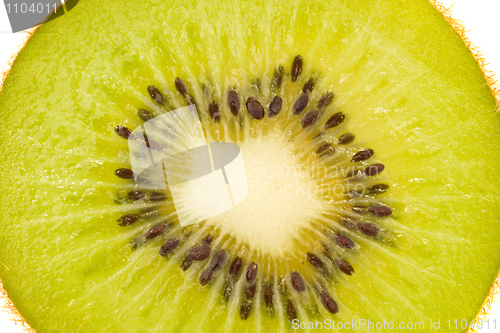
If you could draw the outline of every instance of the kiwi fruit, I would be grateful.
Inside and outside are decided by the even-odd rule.
[[[489,294],[500,267],[500,198],[500,126],[495,95],[470,49],[442,14],[428,0],[230,1],[80,1],[70,12],[39,27],[16,58],[0,92],[1,163],[0,275],[4,289],[24,320],[37,332],[280,332],[327,327],[328,323],[350,324],[355,332],[392,331],[391,325],[422,323],[425,332],[437,321],[444,332],[464,332],[475,319]],[[247,177],[236,178],[237,185],[246,180],[249,193],[229,210],[195,223],[182,225],[172,189],[150,175],[137,174],[130,160],[148,158],[151,152],[180,152],[201,133],[178,118],[180,132],[166,126],[151,138],[140,129],[175,110],[187,109],[198,117],[202,136],[209,143],[232,143],[240,149]],[[195,207],[206,205],[192,193],[181,197]],[[143,145],[146,156],[129,149],[133,143]],[[189,174],[195,166],[187,164],[176,172]]]

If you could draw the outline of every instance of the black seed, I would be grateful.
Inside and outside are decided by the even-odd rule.
[[[255,293],[256,289],[255,284],[251,284],[253,285],[249,285],[245,290],[245,295],[248,300],[252,300],[255,295]]]
[[[175,86],[178,92],[184,97],[186,97],[188,92],[188,89],[184,81],[180,78],[176,78],[175,81]]]
[[[348,275],[352,275],[353,272],[354,274],[354,270],[352,266],[346,261],[342,259],[335,259],[334,261],[337,267],[344,273]]]
[[[233,290],[234,286],[233,282],[230,281],[226,286],[224,292],[224,297],[226,301],[229,301],[231,295]]]
[[[303,60],[301,56],[299,55],[297,55],[293,60],[291,72],[292,82],[295,82],[300,75],[302,71],[303,65]]]
[[[272,306],[273,305],[274,297],[274,292],[272,284],[268,284],[270,285],[267,285],[264,295],[265,304],[268,306]]]
[[[227,101],[229,106],[230,111],[235,117],[238,113],[240,108],[240,100],[236,91],[232,90],[229,90],[228,93]]]
[[[369,187],[368,188],[368,193],[371,194],[381,194],[385,192],[389,189],[389,185],[385,184],[377,184]]]
[[[153,227],[149,230],[148,231],[145,236],[146,239],[152,239],[157,237],[162,234],[168,230],[168,225],[164,224],[160,224],[158,225]]]
[[[290,275],[290,281],[292,286],[296,291],[301,292],[305,291],[305,286],[302,278],[299,272],[295,271],[293,271]]]
[[[386,217],[391,215],[392,214],[392,210],[389,207],[381,205],[376,205],[378,206],[372,206],[367,208],[368,212],[369,212],[378,217]]]
[[[186,257],[183,262],[182,261],[181,267],[183,270],[184,271],[185,271],[190,268],[192,264],[192,260],[188,257]]]
[[[201,245],[203,246],[199,246],[192,249],[188,252],[188,258],[192,260],[199,261],[200,261],[204,260],[210,256],[210,247],[207,245]]]
[[[246,320],[249,317],[251,308],[251,303],[252,302],[244,301],[241,306],[240,309],[240,317],[242,320]]]
[[[334,149],[330,143],[329,143],[322,145],[316,152],[316,154],[321,156],[327,153],[329,153],[333,152]]]
[[[122,226],[127,226],[132,224],[136,222],[140,217],[139,215],[135,214],[129,214],[121,217],[117,220],[119,225]]]
[[[269,110],[268,114],[269,118],[271,118],[277,115],[281,111],[282,107],[282,98],[279,96],[275,96],[269,106]]]
[[[314,87],[314,83],[315,83],[313,78],[311,78],[304,84],[302,92],[305,94],[310,94],[312,91]]]
[[[295,103],[293,109],[293,113],[294,115],[298,115],[307,107],[309,100],[309,95],[305,94],[304,94],[300,96]]]
[[[141,199],[145,197],[146,195],[146,193],[145,192],[137,191],[132,191],[128,193],[127,196],[129,199],[134,200],[136,201]]]
[[[367,223],[358,223],[358,225],[357,225],[359,230],[366,235],[371,236],[377,236],[379,233],[379,231],[377,227],[371,224]]]
[[[378,163],[377,164],[373,164],[367,167],[364,172],[367,176],[373,176],[377,175],[382,172],[385,168],[386,167],[382,164]]]
[[[337,243],[340,247],[350,249],[354,247],[355,245],[355,243],[348,237],[342,234],[337,234],[335,237],[335,239]]]
[[[340,219],[340,223],[349,229],[356,229],[356,225],[355,223],[344,219]]]
[[[180,240],[177,238],[171,238],[166,241],[160,249],[160,252],[159,252],[161,256],[165,256],[171,253],[176,249],[179,244]]]
[[[196,102],[194,98],[190,95],[189,94],[186,98],[186,101],[188,105],[195,105],[196,107]]]
[[[302,120],[301,124],[303,128],[309,127],[310,126],[315,123],[319,116],[319,114],[318,110],[311,110],[306,114]]]
[[[213,236],[210,234],[208,234],[203,240],[202,242],[205,244],[209,245],[211,244],[213,240]]]
[[[279,89],[281,86],[284,73],[284,69],[282,65],[279,65],[275,70],[273,80],[273,86]]]
[[[290,299],[287,300],[286,309],[287,316],[291,322],[297,318],[295,307],[293,303]]]
[[[333,100],[334,96],[335,95],[331,92],[327,92],[321,96],[317,104],[318,109],[322,109],[329,105]]]
[[[129,128],[122,126],[116,126],[114,130],[115,130],[116,134],[117,134],[121,137],[127,140],[132,133],[132,132]]]
[[[366,149],[358,152],[352,157],[351,162],[358,162],[365,161],[369,159],[373,156],[374,152],[372,149]]]
[[[330,117],[327,121],[325,125],[325,129],[327,129],[332,128],[337,126],[343,122],[345,118],[345,114],[341,112],[338,112]]]
[[[212,101],[209,105],[209,111],[211,118],[214,123],[216,123],[220,121],[220,115],[219,108],[218,104],[214,101]]]
[[[246,279],[248,283],[252,283],[255,279],[257,275],[258,269],[258,267],[256,263],[254,262],[248,266],[246,274]]]
[[[164,105],[164,98],[160,91],[155,87],[153,86],[149,86],[148,88],[148,92],[152,99],[157,103],[161,105]]]
[[[256,100],[252,97],[248,97],[246,104],[246,107],[251,116],[255,119],[259,120],[263,118],[265,114],[262,105]]]
[[[159,151],[163,150],[163,146],[156,142],[151,139],[150,139],[146,136],[144,136],[145,142],[147,147],[157,151]]]
[[[208,269],[206,269],[202,274],[200,278],[200,283],[202,286],[207,284],[207,283],[211,282],[213,278],[213,274],[212,270]]]
[[[314,254],[309,252],[308,254],[307,252],[307,258],[308,260],[315,268],[319,269],[323,269],[324,265],[324,264],[321,259]]]
[[[347,133],[343,135],[339,138],[339,144],[342,145],[349,144],[353,142],[355,138],[355,136],[351,133]]]
[[[230,267],[228,274],[230,278],[235,277],[239,272],[242,266],[242,260],[238,255],[233,261]]]
[[[163,201],[167,200],[168,197],[167,196],[165,193],[157,192],[151,192],[150,194],[149,192],[148,198],[149,200],[154,202]]]
[[[327,311],[333,314],[339,313],[338,312],[338,306],[337,304],[330,295],[329,296],[326,292],[322,291],[320,294],[320,298],[323,305]]]
[[[226,256],[226,251],[222,249],[215,253],[210,262],[209,269],[213,270],[211,271],[216,271],[221,268],[225,260]]]
[[[144,134],[144,137],[145,143],[148,148],[152,148],[150,142],[149,143],[149,139],[146,134],[145,136]]]
[[[154,118],[154,115],[148,111],[144,109],[139,109],[138,111],[138,115],[142,120],[146,122]]]

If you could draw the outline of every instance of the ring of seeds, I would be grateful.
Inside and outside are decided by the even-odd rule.
[[[361,249],[358,242],[376,242],[386,247],[394,238],[385,221],[392,219],[394,210],[383,197],[391,188],[384,175],[385,165],[376,159],[376,150],[358,145],[355,135],[344,125],[349,116],[349,110],[339,110],[335,102],[336,96],[331,88],[322,86],[317,75],[303,75],[311,72],[302,56],[298,55],[292,61],[288,71],[286,64],[278,64],[269,76],[270,91],[267,95],[253,88],[242,88],[241,84],[226,87],[224,96],[218,96],[209,82],[200,82],[198,87],[185,84],[192,81],[177,77],[172,80],[173,91],[164,91],[153,83],[145,88],[144,94],[164,112],[170,111],[170,105],[195,105],[206,128],[214,124],[230,126],[239,133],[231,137],[218,138],[222,141],[233,141],[245,148],[247,139],[256,135],[247,129],[247,123],[254,123],[262,134],[265,128],[276,128],[280,131],[298,133],[285,139],[298,147],[293,152],[309,165],[322,167],[315,179],[340,185],[341,191],[335,194],[319,191],[325,213],[309,218],[308,235],[314,234],[316,238],[306,237],[306,244],[298,248],[289,248],[293,255],[281,254],[284,258],[301,258],[300,264],[275,267],[263,257],[256,254],[261,249],[251,249],[251,241],[246,244],[218,224],[206,222],[199,225],[180,226],[169,191],[141,188],[135,182],[136,176],[129,165],[113,170],[117,181],[127,188],[125,193],[116,193],[116,203],[127,205],[127,211],[116,220],[121,228],[131,228],[138,232],[130,244],[135,251],[148,247],[157,247],[158,255],[166,261],[174,260],[181,271],[195,271],[201,286],[209,288],[219,286],[218,292],[225,302],[239,302],[239,314],[242,321],[250,317],[257,301],[270,309],[276,310],[276,302],[281,302],[284,315],[291,321],[300,317],[301,302],[306,298],[327,313],[336,314],[343,309],[337,304],[335,291],[328,287],[341,282],[339,276],[350,277],[358,271],[355,260]],[[122,140],[138,140],[130,128],[117,124],[113,130]],[[158,112],[145,106],[137,110],[137,121],[152,121]],[[144,137],[144,144],[151,149],[162,150],[166,145]],[[255,139],[257,155],[270,143],[264,139]],[[283,97],[284,90],[295,96],[291,102]],[[337,170],[336,176],[324,171]],[[258,79],[252,82],[262,82],[266,80]],[[215,284],[219,278],[223,283]]]

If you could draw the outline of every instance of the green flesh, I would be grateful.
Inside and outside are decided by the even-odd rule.
[[[117,168],[129,167],[127,142],[112,131],[117,124],[133,129],[142,123],[136,112],[142,107],[160,114],[163,110],[147,95],[147,87],[154,84],[169,98],[172,109],[186,105],[175,89],[174,78],[183,78],[197,102],[209,141],[234,141],[250,147],[263,138],[303,162],[320,146],[319,126],[304,132],[299,123],[310,107],[298,117],[290,115],[291,102],[309,76],[319,79],[311,96],[316,101],[323,91],[335,92],[334,102],[324,110],[317,126],[337,111],[346,113],[344,124],[328,133],[335,138],[348,131],[357,135],[351,149],[372,148],[385,169],[378,182],[390,183],[390,190],[378,198],[395,211],[389,219],[374,220],[388,232],[377,240],[342,229],[360,246],[354,251],[340,251],[356,270],[352,277],[336,272],[326,288],[340,307],[335,316],[326,312],[313,289],[309,289],[312,300],[289,290],[301,321],[332,319],[345,322],[362,318],[374,322],[425,322],[441,320],[442,331],[448,331],[445,321],[467,319],[469,324],[483,304],[500,267],[500,218],[498,193],[500,189],[500,125],[495,100],[473,56],[443,17],[425,0],[322,1],[249,3],[240,1],[223,3],[184,1],[173,4],[150,2],[82,1],[67,14],[40,27],[16,59],[0,94],[1,183],[0,256],[0,275],[3,286],[21,314],[37,332],[212,332],[223,328],[230,332],[287,331],[293,329],[279,300],[273,317],[267,311],[259,288],[248,320],[240,320],[241,294],[227,302],[222,298],[225,268],[208,288],[198,286],[199,274],[208,262],[196,263],[185,273],[180,269],[181,255],[166,259],[158,256],[158,249],[168,236],[154,240],[134,251],[129,244],[153,221],[120,228],[115,221],[138,207],[114,202],[116,192],[130,190],[129,182],[113,175]],[[312,228],[288,240],[293,249],[272,259],[271,243],[256,248],[240,234],[231,239],[220,230],[213,248],[224,248],[230,253],[229,264],[237,254],[244,257],[244,268],[252,261],[260,262],[258,280],[262,284],[269,271],[275,280],[297,268],[308,282],[316,273],[303,255],[316,251]],[[250,82],[260,79],[267,88],[277,65],[283,64],[286,74],[281,92],[285,107],[277,117],[258,121],[250,118],[243,102],[240,111],[244,129],[238,128],[224,101],[228,87],[236,87],[243,99],[256,93]],[[220,124],[213,124],[208,116],[201,83],[211,87],[222,111]],[[322,206],[310,220],[341,231],[338,219]],[[294,57],[299,54],[304,58],[304,70],[297,83],[290,83],[290,69]],[[259,96],[265,110],[274,93],[264,88]],[[324,196],[333,211],[341,211],[344,202]],[[198,244],[203,235],[196,230],[190,242]],[[172,216],[168,204],[161,212]],[[174,228],[169,232],[180,236],[182,230]],[[202,228],[218,228],[214,222]]]

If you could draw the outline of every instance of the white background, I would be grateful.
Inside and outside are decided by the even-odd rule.
[[[500,6],[500,0],[441,0],[446,7],[453,5],[452,9],[453,17],[463,22],[466,28],[469,30],[467,34],[474,44],[480,48],[489,64],[487,68],[499,74],[495,77],[500,80],[500,42],[498,35],[500,32],[500,24],[498,18]],[[0,73],[6,68],[7,62],[16,52],[20,46],[23,40],[23,33],[12,34],[5,8],[2,3],[0,6]],[[6,333],[23,332],[22,328],[14,323],[11,316],[0,310],[0,333]],[[498,331],[491,327],[490,329],[482,328],[481,333],[500,331],[500,297],[497,297],[489,317],[490,323],[496,319]],[[0,299],[0,308],[4,303]]]

